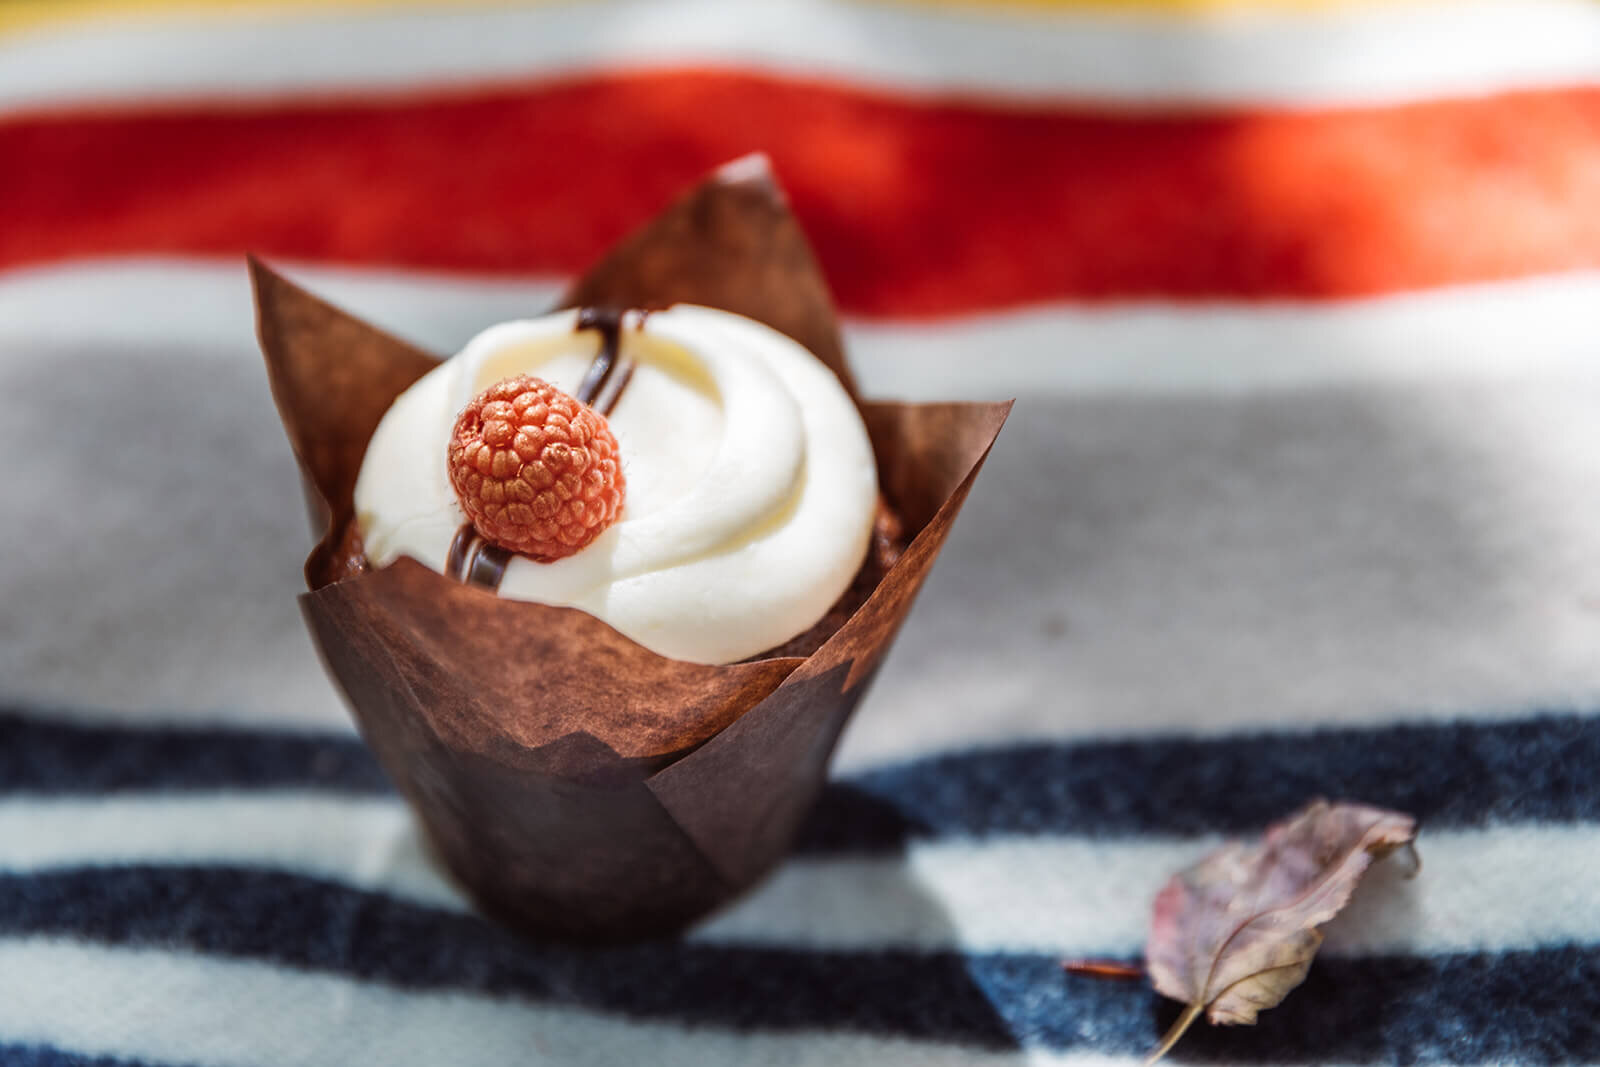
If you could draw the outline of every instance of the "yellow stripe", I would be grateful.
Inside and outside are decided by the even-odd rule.
[[[1021,12],[1089,12],[1096,13],[1185,16],[1235,11],[1258,13],[1313,13],[1333,10],[1447,4],[1452,0],[871,0],[875,2],[897,6],[965,10],[972,12],[1012,11]]]
[[[108,19],[127,22],[187,15],[226,15],[235,13],[282,14],[311,10],[383,9],[528,6],[541,0],[0,0],[0,35],[59,24]],[[865,0],[869,2],[912,8],[961,9],[970,11],[1057,12],[1075,11],[1169,15],[1195,15],[1225,11],[1296,13],[1408,3],[1446,3],[1450,0]]]
[[[155,21],[166,18],[199,15],[203,16],[248,13],[273,15],[309,11],[330,11],[373,8],[387,9],[471,7],[529,6],[538,0],[0,0],[0,35],[57,25],[102,20],[129,21]]]

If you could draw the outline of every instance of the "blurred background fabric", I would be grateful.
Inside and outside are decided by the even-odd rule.
[[[1375,869],[1298,991],[1254,1028],[1193,1031],[1174,1060],[1249,1063],[1600,1063],[1600,5],[1576,0],[970,0],[693,0],[683,3],[456,0],[0,0],[0,1034],[0,1063],[34,1065],[612,1064],[1089,1064],[1137,1062],[1180,1009],[1142,986],[1063,974],[1062,957],[1138,958],[1153,896],[1178,868],[1323,794],[1418,814],[1421,877]],[[426,859],[412,823],[351,728],[303,633],[295,602],[309,540],[295,469],[260,367],[242,255],[252,250],[329,299],[442,354],[494,321],[538,313],[588,260],[716,165],[754,149],[768,152],[829,277],[865,393],[916,400],[1018,397],[1016,409],[899,643],[843,742],[830,788],[789,861],[749,898],[678,939],[598,952],[522,943],[480,919]]]

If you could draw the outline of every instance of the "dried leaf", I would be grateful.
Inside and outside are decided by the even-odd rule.
[[[1318,799],[1294,816],[1269,828],[1260,844],[1251,847],[1234,841],[1173,878],[1156,899],[1145,962],[1158,992],[1189,1004],[1148,1062],[1162,1057],[1203,1011],[1213,1024],[1254,1024],[1259,1012],[1276,1005],[1304,979],[1323,937],[1318,928],[1341,910],[1371,862],[1413,842],[1416,822],[1411,816],[1357,804],[1332,804]]]

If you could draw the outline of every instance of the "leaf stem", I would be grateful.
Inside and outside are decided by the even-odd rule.
[[[1413,840],[1409,840],[1402,846],[1405,850],[1411,867],[1404,876],[1408,879],[1413,879],[1421,873],[1422,867],[1422,860]]]
[[[1154,1064],[1168,1053],[1204,1010],[1206,1005],[1202,1002],[1196,1001],[1189,1004],[1174,1024],[1163,1037],[1160,1044],[1144,1062],[1146,1067]]]
[[[1071,959],[1062,962],[1062,967],[1067,973],[1101,978],[1118,979],[1142,979],[1146,974],[1143,968],[1113,960]]]

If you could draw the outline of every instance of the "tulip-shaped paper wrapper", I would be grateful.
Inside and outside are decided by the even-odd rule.
[[[692,302],[744,314],[792,336],[838,374],[862,412],[875,451],[882,494],[902,523],[909,546],[831,637],[811,654],[710,667],[662,658],[581,611],[507,599],[445,577],[408,558],[378,570],[349,566],[354,487],[369,437],[394,399],[439,360],[322,302],[252,261],[260,337],[274,394],[324,536],[307,561],[303,611],[325,664],[345,694],[367,742],[416,813],[438,855],[486,912],[523,931],[572,939],[613,940],[671,931],[717,907],[759,878],[780,859],[822,786],[835,743],[907,613],[1009,410],[1009,405],[862,403],[844,363],[834,311],[813,258],[770,173],[756,158],[724,168],[625,241],[576,284],[565,305],[653,308]]]

